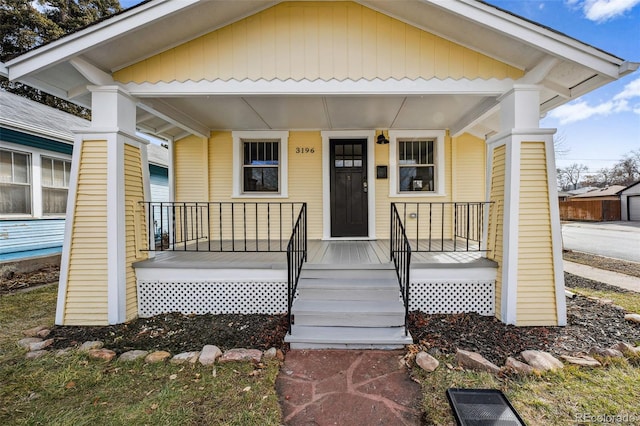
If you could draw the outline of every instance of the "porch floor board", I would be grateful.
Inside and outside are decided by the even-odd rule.
[[[195,245],[188,246],[188,250],[162,251],[155,252],[155,258],[134,263],[135,268],[178,268],[221,269],[225,268],[266,269],[286,269],[286,252],[215,252],[203,251],[208,249],[208,243],[200,243],[199,251],[195,251]],[[308,264],[327,265],[377,265],[389,263],[389,240],[308,240]],[[483,253],[459,251],[453,252],[414,252],[412,254],[412,268],[428,268],[448,266],[465,267],[487,266],[495,263],[483,257]],[[453,240],[444,240],[444,250],[454,250]],[[441,249],[441,240],[432,243],[431,249]],[[251,241],[246,244],[249,249],[254,248],[257,242]],[[456,249],[461,250],[467,246],[457,242]],[[230,249],[230,243],[224,243],[224,249]],[[244,243],[236,244],[236,248],[244,248]],[[265,242],[258,242],[261,248],[267,246]],[[278,247],[278,242],[272,243],[272,247]],[[421,249],[425,247],[421,242]],[[211,247],[217,247],[212,243]]]

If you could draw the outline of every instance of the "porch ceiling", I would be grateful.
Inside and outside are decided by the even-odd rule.
[[[207,128],[214,130],[233,130],[342,129],[396,129],[453,128],[466,114],[482,105],[486,98],[478,95],[424,95],[406,96],[392,95],[330,96],[291,95],[287,96],[192,96],[163,98],[158,101],[174,110],[183,112]],[[153,118],[140,123],[158,133],[167,122]],[[171,129],[164,129],[165,133]]]

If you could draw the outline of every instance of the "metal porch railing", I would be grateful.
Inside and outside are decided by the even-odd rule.
[[[291,328],[293,323],[292,312],[292,306],[296,295],[298,283],[303,264],[307,259],[307,208],[305,202],[301,208],[290,238],[287,247],[288,290],[288,301],[287,305],[288,309],[288,313],[289,335],[291,332]]]
[[[393,261],[397,276],[405,310],[404,323],[405,321],[405,335],[408,335],[408,326],[410,287],[410,273],[411,253],[412,249],[408,239],[400,216],[394,202],[391,205],[390,256],[391,260]]]
[[[483,230],[484,216],[492,202],[404,202],[402,203],[393,203],[396,207],[398,214],[401,219],[413,252],[483,252],[487,251],[486,245],[483,241]]]
[[[284,202],[143,202],[146,208],[147,232],[150,237],[145,251],[193,251],[216,252],[287,252],[287,245],[300,211],[306,203]]]

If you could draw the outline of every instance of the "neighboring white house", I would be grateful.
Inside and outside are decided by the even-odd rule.
[[[73,134],[70,129],[89,128],[89,121],[8,92],[0,91],[0,199],[0,262],[28,257],[60,253],[62,248],[73,145]],[[168,169],[168,149],[152,144],[149,148],[149,164],[152,200],[169,201]]]

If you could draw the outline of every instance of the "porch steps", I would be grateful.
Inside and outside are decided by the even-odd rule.
[[[396,275],[390,264],[378,265],[316,265],[310,264],[303,267],[298,286],[298,295],[292,307],[293,320],[292,331],[284,339],[295,349],[396,349],[412,342],[411,336],[405,335],[404,322],[404,307],[400,297]]]

